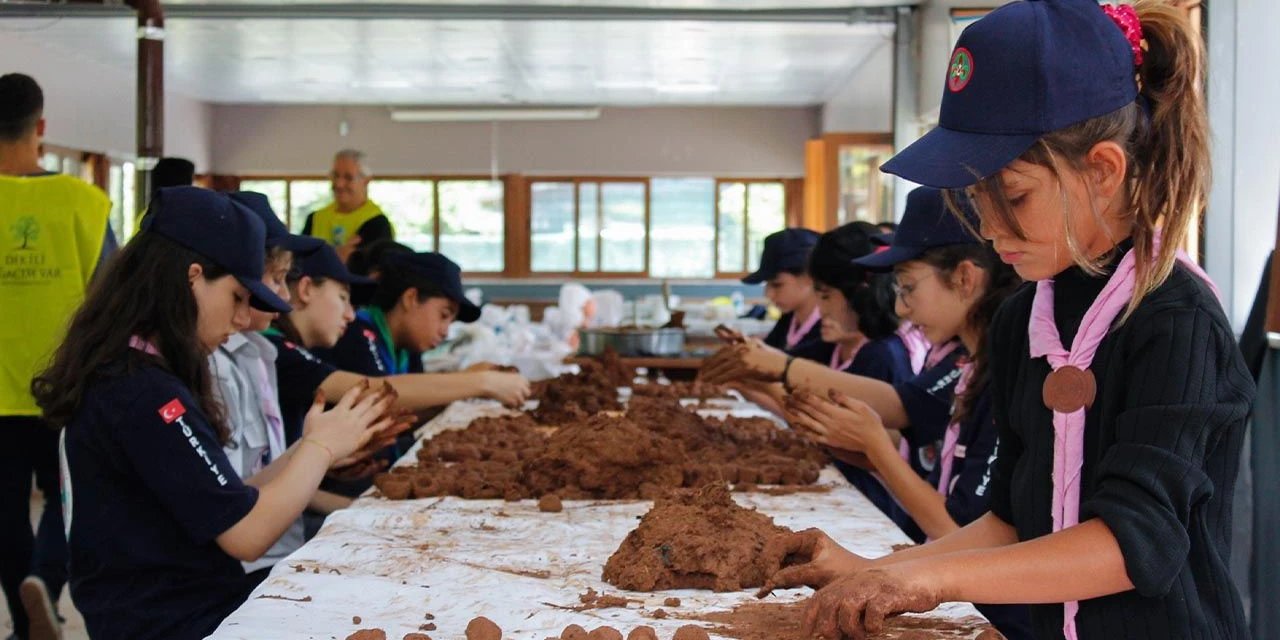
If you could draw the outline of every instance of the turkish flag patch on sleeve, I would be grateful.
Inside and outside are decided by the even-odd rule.
[[[161,418],[168,424],[172,423],[185,414],[185,408],[179,399],[175,398],[160,408],[158,412]]]

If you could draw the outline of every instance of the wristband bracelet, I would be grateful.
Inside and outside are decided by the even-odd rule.
[[[308,437],[301,440],[303,444],[309,443],[317,446],[323,449],[329,455],[329,463],[331,466],[335,459],[335,457],[331,449],[327,446],[315,439]]]
[[[789,371],[796,357],[788,355],[784,368],[781,375],[781,380],[784,390],[791,394],[793,390],[788,380],[789,376]]]

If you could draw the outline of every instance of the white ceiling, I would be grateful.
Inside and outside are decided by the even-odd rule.
[[[172,90],[215,103],[308,103],[461,105],[528,104],[635,105],[815,105],[830,99],[869,55],[892,40],[891,24],[629,21],[232,19],[169,18],[166,25],[166,83]],[[135,56],[134,21],[128,18],[0,18],[0,37],[24,38],[85,58],[132,70]],[[555,0],[557,5],[731,8],[796,7],[796,3],[765,0],[602,0],[570,2]],[[871,2],[817,0],[804,6],[849,6]],[[169,5],[192,0],[166,0]]]

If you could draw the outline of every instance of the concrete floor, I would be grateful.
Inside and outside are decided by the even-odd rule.
[[[57,608],[66,621],[63,628],[64,640],[89,640],[82,617],[71,602],[68,590],[64,589]],[[9,611],[4,600],[0,597],[0,639],[8,637],[13,631],[12,622]],[[43,510],[43,500],[37,492],[31,498],[31,517],[33,525],[33,529]]]

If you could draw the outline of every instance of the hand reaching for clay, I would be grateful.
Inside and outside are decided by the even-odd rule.
[[[821,588],[841,576],[846,575],[866,566],[869,561],[845,549],[819,529],[811,528],[774,537],[766,544],[763,554],[770,567],[778,567],[757,593],[757,598],[763,598],[774,590],[802,587]]]
[[[781,381],[782,374],[786,365],[787,355],[783,352],[768,346],[756,339],[751,339],[722,348],[710,357],[699,371],[698,379],[713,384],[722,384],[742,380],[755,380],[773,382]]]
[[[787,417],[791,426],[813,441],[828,447],[866,454],[870,457],[894,450],[894,444],[879,415],[867,404],[834,390],[825,398],[810,392],[800,390],[788,396]]]
[[[886,618],[908,612],[926,612],[935,608],[945,600],[936,582],[918,562],[905,562],[860,571],[837,580],[817,592],[806,605],[802,628],[807,637],[820,637],[834,640],[844,638],[861,640],[884,629]]]
[[[493,371],[481,372],[482,380],[483,395],[499,402],[508,407],[515,408],[520,408],[529,397],[531,391],[529,381],[519,374]]]
[[[746,341],[746,337],[740,332],[722,324],[715,327],[714,332],[717,337],[723,342],[729,345],[741,344]]]
[[[323,394],[318,392],[312,407],[305,417],[304,428],[304,440],[311,440],[323,446],[332,456],[331,464],[348,457],[361,449],[376,435],[390,428],[397,422],[388,412],[396,397],[380,389],[375,391],[366,379],[346,392],[332,409],[326,410]]]

